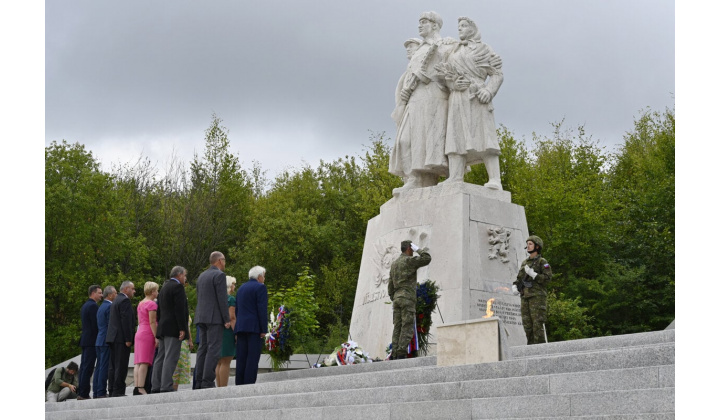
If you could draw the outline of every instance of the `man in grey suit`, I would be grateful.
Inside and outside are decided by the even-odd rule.
[[[195,322],[198,327],[199,345],[196,360],[195,374],[197,379],[196,388],[215,388],[215,369],[220,358],[224,328],[230,328],[230,322],[227,301],[228,297],[225,270],[225,257],[220,251],[213,251],[210,256],[210,267],[199,276],[197,283],[197,305],[195,313]]]
[[[159,340],[158,350],[154,360],[154,364],[152,380],[152,393],[167,392],[173,392],[173,375],[179,359],[182,341],[188,337],[188,307],[186,294],[184,289],[186,281],[187,270],[180,266],[174,266],[170,273],[170,279],[165,281],[158,296],[158,304],[157,315],[158,323],[156,336]]]

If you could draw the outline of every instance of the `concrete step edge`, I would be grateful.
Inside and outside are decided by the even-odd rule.
[[[557,393],[552,392],[552,374],[545,377],[519,377],[433,383],[427,384],[400,385],[372,388],[375,394],[385,395],[394,402],[443,401],[458,399],[493,400],[505,398],[516,399],[520,397],[524,399],[536,397],[557,397],[565,395],[588,395],[612,392],[632,392],[644,390],[660,390],[674,388],[661,386],[649,387],[629,387],[624,389],[598,390],[585,392]],[[334,404],[344,402],[342,396],[346,394],[346,390],[324,390],[277,395],[258,395],[207,399],[200,401],[179,401],[154,404],[153,408],[161,411],[175,411],[191,413],[192,409],[188,410],[181,406],[196,404],[203,401],[213,401],[210,412],[220,411],[221,407],[231,405],[230,401],[237,401],[237,406],[245,407],[249,410],[235,410],[233,411],[270,410],[266,408],[256,408],[252,401],[258,398],[275,397],[281,402],[284,397],[295,404],[292,408],[325,407],[343,407],[345,404]],[[46,417],[53,418],[52,413],[62,418],[76,418],[75,414],[85,413],[94,418],[107,418],[116,407],[108,407],[97,409],[46,412]],[[496,390],[504,396],[473,396],[479,390]],[[514,390],[530,391],[526,394],[513,393],[511,397],[506,397],[506,392]],[[321,405],[302,405],[314,401],[324,401],[330,403]],[[470,395],[462,398],[445,398],[458,395]],[[556,380],[563,380],[562,375],[554,375]],[[137,409],[142,409],[136,404],[131,405]],[[134,400],[125,399],[129,403]]]
[[[290,416],[290,418],[342,418],[344,413],[362,413],[365,418],[369,413],[386,412],[386,416],[370,416],[370,418],[397,418],[391,415],[393,409],[405,410],[415,408],[421,414],[403,418],[437,418],[437,414],[425,411],[429,408],[438,406],[445,416],[450,415],[445,408],[464,408],[465,416],[455,416],[451,418],[476,418],[474,406],[481,404],[481,399],[469,398],[458,399],[409,401],[389,403],[344,405],[345,406],[319,406],[286,408],[278,407],[256,410],[219,411],[199,414],[185,413],[163,416],[126,417],[137,419],[151,418],[160,420],[181,419],[225,419],[232,418],[241,412],[251,419],[271,419],[285,416],[279,414],[304,414],[300,416]],[[640,411],[632,413],[607,413],[548,416],[522,416],[506,417],[501,414],[494,418],[502,418],[508,420],[533,419],[537,420],[548,419],[612,420],[674,419],[675,412],[674,405],[665,404],[664,409],[653,406],[661,396],[654,398],[650,396],[644,395],[647,403],[656,408],[645,411]],[[581,399],[590,396],[601,400],[610,394],[619,394],[615,392],[597,392],[595,393],[574,393],[561,395],[567,399],[577,398]],[[515,397],[498,397],[506,400],[510,400]],[[652,388],[640,391],[654,391]],[[315,417],[311,414],[321,414]],[[325,411],[330,415],[324,416]]]
[[[623,350],[637,349],[650,348],[675,347],[675,342],[669,342],[667,343],[660,343],[632,346],[628,346],[605,348],[568,351],[560,351],[549,353],[514,356],[509,359],[511,360],[529,360],[543,358],[547,358],[564,355],[575,354],[587,354],[600,353]]]
[[[583,351],[594,348],[598,349],[615,347],[640,346],[648,344],[675,343],[675,335],[674,330],[663,330],[650,332],[610,336],[587,338],[527,346],[516,346],[510,347],[509,352],[511,356],[517,355],[534,354],[550,354],[557,351],[566,352]]]
[[[301,369],[289,371],[265,373],[258,375],[258,383],[272,382],[280,380],[287,380],[304,378],[310,376],[324,376],[327,369],[338,369],[331,374],[348,374],[380,371],[409,369],[436,365],[436,356],[429,356],[395,361],[385,361],[345,366],[337,366],[314,369]]]
[[[673,359],[667,363],[650,363],[647,349],[623,349],[605,353],[600,359],[586,354],[552,356],[530,364],[528,360],[515,360],[473,365],[446,367],[429,366],[398,371],[364,372],[340,378],[336,375],[332,375],[332,380],[325,378],[312,378],[316,381],[330,380],[329,382],[345,381],[349,383],[361,381],[373,375],[386,376],[402,379],[404,372],[409,376],[421,375],[424,383],[452,382],[458,380],[475,380],[479,374],[486,379],[496,379],[514,377],[551,375],[610,370],[617,368],[632,368],[658,366],[674,366],[674,352],[665,351],[665,359]],[[303,387],[308,379],[293,379],[281,383],[271,382],[242,387],[243,396],[265,395],[274,387],[290,388],[294,387]],[[71,410],[79,405],[91,408],[98,408],[116,406],[116,399],[80,401],[70,401],[66,403],[46,405],[46,412]],[[205,399],[221,399],[239,390],[233,386],[226,388],[218,388],[214,391],[199,390],[193,391],[182,391],[186,401]],[[152,395],[133,399],[133,404],[154,404],[163,400],[156,395]],[[341,366],[322,369],[343,369]],[[628,359],[633,359],[631,365]]]
[[[632,352],[641,352],[650,349],[674,349],[674,343],[666,343],[662,344],[603,349],[590,351],[576,352],[567,352],[551,354],[546,354],[530,357],[523,357],[497,362],[492,362],[487,364],[498,363],[505,363],[515,361],[542,360],[557,360],[560,358],[582,357],[598,355],[629,354]],[[327,376],[363,374],[376,372],[384,370],[370,371],[358,371],[344,370],[348,367],[328,367],[316,369],[309,369],[294,371],[292,377],[285,378],[284,381],[303,380]],[[434,368],[438,366],[427,364],[429,365],[406,369],[392,369],[400,374],[404,371],[416,369]],[[269,381],[257,382],[260,383],[268,383]],[[394,362],[380,362],[383,363],[396,363]]]

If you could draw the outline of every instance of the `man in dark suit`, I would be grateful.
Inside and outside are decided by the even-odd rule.
[[[170,279],[165,281],[158,296],[158,305],[157,314],[158,324],[156,336],[159,340],[158,350],[153,362],[152,393],[165,392],[174,392],[172,377],[179,359],[182,340],[189,338],[188,324],[189,314],[186,294],[184,287],[186,280],[187,270],[180,266],[174,266],[170,273]]]
[[[221,352],[223,333],[223,328],[230,328],[230,322],[227,301],[227,292],[226,275],[223,271],[225,267],[225,257],[220,251],[213,251],[210,256],[210,267],[199,276],[197,283],[197,305],[195,313],[195,322],[199,330],[199,346],[196,359],[197,388],[215,388],[215,371]]]
[[[97,319],[98,303],[102,297],[102,288],[98,285],[91,285],[88,291],[89,299],[81,306],[81,313],[82,331],[80,341],[80,345],[82,349],[81,360],[79,371],[79,385],[77,391],[77,399],[80,400],[90,399],[90,380],[93,373],[96,359],[96,354],[95,343],[98,333]]]
[[[124,281],[121,286],[120,291],[110,308],[110,314],[106,342],[110,345],[111,351],[109,374],[109,380],[112,385],[111,397],[125,396],[126,380],[128,368],[129,358],[134,339],[136,320],[135,312],[131,300],[134,296],[135,292],[134,284],[130,281]]]
[[[252,384],[256,382],[259,361],[264,342],[264,338],[268,330],[268,292],[264,284],[266,271],[263,267],[255,266],[249,272],[249,280],[240,287],[236,295],[236,324],[235,328],[236,338],[236,372],[235,385]]]
[[[107,383],[110,354],[110,348],[106,342],[107,331],[109,322],[109,312],[111,305],[117,294],[116,288],[110,285],[103,290],[103,300],[97,312],[97,319],[98,333],[95,343],[97,360],[93,380],[93,398],[107,398]]]

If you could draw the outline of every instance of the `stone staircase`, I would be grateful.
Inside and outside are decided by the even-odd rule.
[[[45,404],[46,419],[260,419],[518,419],[524,418],[543,419],[675,419],[674,369],[675,365],[675,340],[674,329],[655,332],[588,339],[511,348],[509,361],[437,368],[433,357],[348,366],[278,372],[258,375],[258,384],[205,390],[182,390],[176,393]]]

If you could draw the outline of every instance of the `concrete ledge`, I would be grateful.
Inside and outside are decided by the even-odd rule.
[[[675,339],[675,330],[664,330],[651,332],[612,336],[591,338],[541,344],[526,346],[514,346],[509,348],[510,357],[514,359],[522,358],[539,357],[556,354],[567,353],[571,353],[588,352],[609,349],[618,349],[624,347],[634,347],[661,344],[674,343]]]
[[[668,366],[655,366],[648,367],[625,369],[619,369],[550,375],[549,380],[550,392],[553,394],[561,394],[587,392],[613,391],[629,389],[660,388],[659,372]]]
[[[440,183],[434,186],[412,189],[400,192],[381,206],[379,211],[383,212],[384,208],[399,203],[406,203],[429,199],[435,197],[443,197],[453,195],[462,194],[485,197],[507,203],[511,203],[511,194],[509,191],[489,189],[483,186],[462,182],[464,183]]]
[[[668,412],[666,413],[646,413],[640,414],[618,415],[604,415],[582,416],[571,416],[549,417],[533,417],[533,420],[675,420],[675,412]],[[504,420],[528,420],[527,416],[522,418],[508,418]]]
[[[503,360],[504,348],[504,341],[501,334],[503,330],[500,319],[495,317],[483,319],[468,320],[440,325],[436,327],[437,349],[437,366],[449,366],[495,362]]]
[[[436,357],[431,356],[410,359],[367,363],[344,366],[336,366],[313,369],[307,369],[291,370],[279,372],[271,372],[259,375],[256,382],[260,383],[289,380],[293,379],[310,378],[360,373],[413,368],[436,365]]]
[[[601,393],[572,394],[572,415],[577,416],[603,414],[608,415],[612,414],[655,413],[665,413],[674,411],[675,401],[675,388],[663,388],[661,389],[649,389],[603,392]]]
[[[250,411],[242,413],[254,420],[275,420],[283,416],[282,418],[306,420],[310,419],[333,420],[340,418],[352,416],[356,417],[361,412],[364,418],[393,420],[396,418],[390,416],[391,404],[373,404],[336,407],[326,407],[321,409],[282,409],[267,411]],[[410,410],[415,411],[413,417],[403,417],[403,413],[399,407],[395,412],[399,419],[440,419],[444,418],[459,419],[471,419],[471,413],[467,415],[468,407],[472,407],[472,400],[452,400],[435,406],[439,408],[450,408],[443,413],[437,413],[432,404],[422,403],[418,407],[421,412],[424,407],[428,416],[414,410],[417,403],[396,405],[402,407],[411,406]],[[666,413],[651,413],[620,415],[567,416],[547,417],[531,417],[535,420],[675,420],[675,412]],[[188,415],[156,417],[152,420],[234,420],[238,418],[237,413],[209,413]],[[519,418],[515,417],[504,420],[527,420],[527,417]]]

